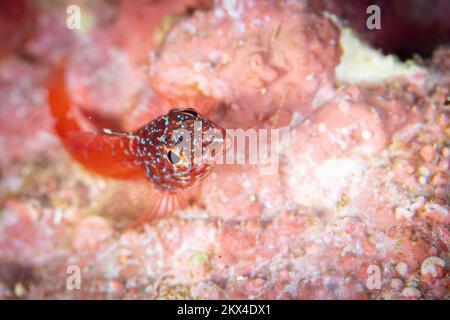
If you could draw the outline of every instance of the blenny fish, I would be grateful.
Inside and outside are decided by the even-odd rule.
[[[186,108],[178,109],[178,105],[190,105],[184,100],[177,104],[177,99],[171,99],[170,103],[171,109],[167,114],[158,117],[134,131],[129,132],[117,131],[105,128],[96,133],[84,132],[74,115],[75,109],[66,87],[65,80],[65,72],[63,68],[59,68],[52,75],[48,85],[48,100],[52,114],[55,119],[55,129],[65,148],[75,160],[91,172],[107,177],[124,180],[134,180],[144,179],[148,190],[145,211],[139,218],[139,223],[167,214],[176,209],[185,207],[192,197],[192,191],[205,176],[210,172],[214,165],[214,153],[219,152],[223,146],[224,130],[220,128],[214,123],[198,113],[194,108]],[[200,150],[200,159],[196,152]]]

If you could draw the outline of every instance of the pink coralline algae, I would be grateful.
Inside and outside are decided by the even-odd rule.
[[[449,254],[450,234],[449,195],[450,129],[449,98],[450,50],[439,48],[429,61],[422,61],[420,80],[403,76],[376,83],[342,84],[334,72],[342,57],[339,26],[327,15],[312,10],[306,1],[211,1],[121,2],[102,1],[82,8],[92,19],[92,27],[75,32],[64,27],[64,6],[35,5],[34,32],[0,63],[0,298],[32,299],[449,299]],[[164,113],[163,98],[189,98],[199,93],[218,102],[214,107],[201,110],[219,126],[228,129],[279,128],[279,167],[271,174],[263,175],[258,164],[219,164],[200,185],[198,199],[183,209],[132,228],[124,228],[117,221],[140,200],[131,193],[119,193],[122,182],[92,174],[72,159],[53,130],[54,123],[47,101],[47,79],[63,56],[67,66],[69,95],[77,102],[75,116],[87,132],[96,129],[88,114],[95,113],[107,125],[130,130],[150,117]],[[134,19],[143,11],[147,19]],[[72,280],[79,273],[79,283]],[[128,37],[135,29],[136,37]]]

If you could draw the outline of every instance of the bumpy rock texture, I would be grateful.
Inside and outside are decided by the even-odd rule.
[[[339,29],[327,16],[311,12],[306,2],[235,1],[221,1],[213,5],[207,1],[136,2],[135,8],[127,0],[118,6],[107,2],[81,7],[95,21],[88,31],[73,33],[64,26],[64,7],[36,7],[35,32],[21,47],[22,54],[9,53],[0,63],[0,298],[106,298],[281,299],[448,299],[448,280],[450,233],[449,196],[450,127],[449,100],[450,50],[438,49],[421,79],[396,78],[379,85],[348,85],[338,83],[333,73],[340,60]],[[160,96],[188,96],[199,92],[220,102],[208,115],[224,128],[280,128],[280,167],[271,175],[263,175],[257,165],[219,165],[202,184],[200,200],[187,209],[135,229],[117,230],[109,212],[115,210],[114,190],[121,184],[86,172],[67,155],[52,130],[52,120],[47,109],[45,79],[54,63],[68,52],[70,93],[85,111],[101,113],[112,124],[130,126],[141,116],[158,113]],[[127,30],[138,34],[134,40],[126,38]],[[192,15],[183,15],[187,10],[201,6]],[[148,19],[136,19],[143,11]],[[78,289],[74,276],[81,275]],[[160,17],[158,25],[150,17]]]

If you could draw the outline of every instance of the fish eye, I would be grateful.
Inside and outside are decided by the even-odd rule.
[[[171,151],[170,150],[167,154],[167,156],[170,162],[175,165],[179,163],[181,160],[181,158],[175,153]]]
[[[192,115],[193,117],[197,117],[198,115],[198,113],[193,109],[186,109],[181,112],[186,113]]]

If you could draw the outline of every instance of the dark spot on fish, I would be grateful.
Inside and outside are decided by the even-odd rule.
[[[178,164],[181,160],[181,158],[175,153],[171,151],[169,151],[167,155],[167,156],[169,160],[172,164]]]
[[[198,115],[198,113],[193,109],[186,109],[181,112],[184,113],[194,116],[192,117],[197,117]]]

